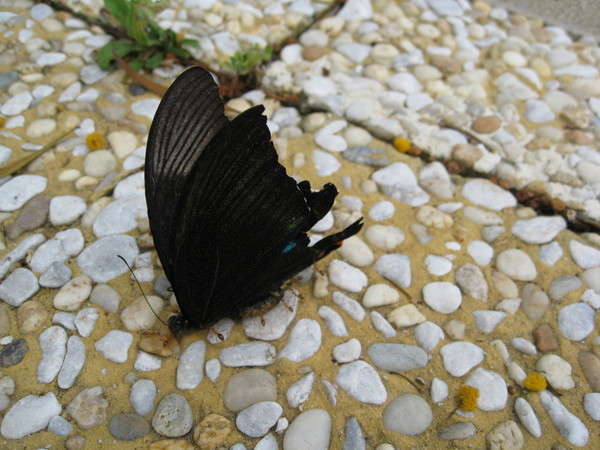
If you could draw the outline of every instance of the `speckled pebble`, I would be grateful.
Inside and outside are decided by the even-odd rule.
[[[67,413],[77,424],[81,428],[85,430],[105,423],[107,419],[108,401],[103,397],[104,393],[104,388],[98,386],[83,389],[69,404],[66,409]]]
[[[3,348],[0,352],[0,367],[11,367],[16,365],[20,363],[24,358],[29,349],[26,341],[22,337],[14,340]]]

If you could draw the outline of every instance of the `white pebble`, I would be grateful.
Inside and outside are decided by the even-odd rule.
[[[381,283],[379,284],[375,284],[368,287],[363,296],[362,303],[365,307],[371,308],[395,303],[399,301],[400,296],[397,290],[386,284]]]
[[[585,303],[578,302],[561,308],[558,315],[558,328],[562,335],[573,341],[580,341],[586,338],[595,328],[595,312],[592,307]]]
[[[559,399],[545,390],[540,392],[539,397],[542,406],[546,411],[551,420],[557,428],[563,438],[567,440],[570,444],[580,447],[584,446],[588,443],[589,434],[588,430],[580,419],[574,415],[561,403]]]
[[[37,277],[28,269],[21,267],[17,267],[0,285],[0,299],[11,306],[16,307],[20,306],[20,305],[32,296],[39,290],[39,285]]]
[[[321,329],[319,325],[315,320],[309,319],[302,319],[296,323],[291,332],[288,342],[278,356],[279,359],[284,358],[294,362],[300,362],[312,356],[321,347]]]
[[[308,397],[313,388],[315,375],[314,372],[310,372],[310,373],[291,385],[286,391],[286,398],[290,407],[297,408],[308,399]]]
[[[251,342],[246,344],[242,344],[226,348],[221,351],[219,355],[219,359],[224,366],[229,367],[260,366],[264,366],[272,364],[275,359],[276,351],[274,346],[265,342]]]
[[[369,227],[365,232],[365,238],[369,244],[373,245],[387,251],[393,250],[395,247],[403,243],[405,239],[405,233],[400,228],[393,226],[387,226],[376,224]]]
[[[415,305],[411,304],[407,304],[399,307],[391,311],[387,316],[388,320],[396,325],[396,327],[401,328],[409,327],[426,321],[425,316],[419,311]]]
[[[332,295],[334,303],[353,319],[358,322],[362,322],[366,316],[366,312],[359,302],[336,290]]]
[[[411,285],[412,280],[410,262],[409,256],[397,253],[392,254],[384,254],[378,259],[374,266],[376,272],[383,277],[391,281],[398,286],[403,287],[407,287]]]
[[[486,179],[475,179],[465,183],[462,189],[462,195],[475,204],[480,205],[492,210],[499,211],[508,207],[515,207],[517,203],[515,197],[508,191],[503,189],[499,186]]]
[[[446,257],[434,255],[427,255],[424,262],[426,266],[429,273],[436,276],[441,276],[446,274],[451,271],[453,266],[451,261],[446,258]]]
[[[214,383],[217,379],[219,376],[221,372],[221,365],[218,359],[214,358],[206,362],[205,367],[206,374],[210,380]]]
[[[350,292],[360,292],[367,284],[367,276],[359,269],[341,260],[333,260],[329,263],[328,270],[329,280],[335,285]]]
[[[387,396],[387,392],[378,374],[374,368],[364,361],[355,361],[341,366],[336,377],[336,383],[348,394],[360,402],[379,405],[385,403]]]
[[[360,267],[364,267],[372,265],[374,260],[374,255],[368,245],[357,236],[353,236],[343,241],[342,247],[338,250],[338,254],[342,256],[343,259],[354,266]]]
[[[473,311],[473,314],[477,328],[482,332],[486,334],[491,333],[495,328],[507,315],[506,313],[498,311],[482,310],[477,311]]]
[[[151,371],[160,369],[162,364],[162,359],[154,355],[141,351],[139,351],[134,364],[134,369],[141,372]]]
[[[329,330],[333,335],[340,337],[344,337],[349,336],[343,319],[340,314],[326,305],[322,305],[318,311],[318,315],[323,319]]]
[[[433,350],[439,343],[444,337],[444,332],[439,326],[432,322],[427,321],[420,324],[416,327],[414,331],[414,335],[418,345],[426,351],[429,352]]]
[[[205,343],[202,339],[191,344],[184,350],[180,356],[177,368],[176,383],[177,388],[181,390],[186,390],[195,389],[200,383],[204,376],[203,371],[206,347]]]
[[[133,335],[124,331],[116,330],[111,330],[103,337],[96,342],[94,346],[97,351],[110,361],[117,363],[123,363],[127,361],[128,357],[128,351],[133,341]]]
[[[130,331],[141,331],[151,329],[156,320],[156,315],[159,315],[163,307],[163,301],[160,297],[151,295],[136,298],[126,307],[122,311],[120,315],[121,321],[125,328]]]
[[[386,200],[380,201],[373,205],[369,211],[369,216],[373,219],[379,221],[385,220],[393,217],[395,212],[395,208],[392,202]]]
[[[4,415],[0,429],[2,436],[8,439],[19,439],[42,430],[46,428],[51,419],[61,413],[62,407],[52,391],[42,396],[29,395],[24,397],[14,404],[12,408]]]
[[[506,405],[508,397],[508,392],[506,384],[502,377],[495,372],[486,370],[482,368],[478,368],[465,380],[464,384],[477,388],[480,394],[476,404],[478,408],[485,411],[498,411],[504,409]]]
[[[148,414],[154,410],[154,403],[157,393],[157,389],[154,381],[147,379],[142,379],[137,381],[132,385],[130,393],[130,402],[136,413],[142,416]]]
[[[50,202],[49,211],[49,218],[53,226],[69,225],[79,218],[86,211],[86,203],[84,199],[77,196],[66,195],[64,196],[53,197]]]
[[[533,436],[537,438],[541,437],[542,431],[540,423],[533,409],[529,403],[523,398],[519,396],[515,401],[514,409],[517,416],[526,430]]]
[[[282,415],[283,409],[278,403],[269,401],[255,403],[239,412],[236,418],[236,425],[239,431],[250,437],[255,438],[261,437],[267,434],[270,429],[274,426]]]
[[[453,342],[442,347],[440,350],[442,356],[444,367],[452,376],[461,377],[467,373],[474,367],[483,361],[485,353],[481,348],[476,345],[469,342]]]
[[[62,366],[58,375],[57,384],[62,389],[68,389],[72,387],[76,379],[83,367],[86,359],[86,350],[84,342],[80,337],[74,335],[69,337],[67,344],[67,349]]]
[[[513,248],[502,252],[497,256],[495,261],[498,270],[512,279],[518,281],[533,281],[537,276],[537,270],[529,255],[522,250]]]
[[[383,424],[386,429],[404,435],[412,436],[420,434],[426,431],[433,421],[433,414],[430,406],[423,398],[415,394],[403,394],[391,401],[385,408],[383,412]]]
[[[63,285],[59,291],[54,297],[53,303],[55,308],[64,311],[73,311],[79,308],[79,307],[84,301],[88,299],[92,289],[92,280],[85,275],[79,275]]]
[[[426,284],[423,288],[423,299],[428,306],[435,311],[444,314],[449,314],[457,310],[460,306],[462,302],[462,296],[458,287],[452,283],[446,282],[434,282]]]
[[[449,389],[447,384],[441,378],[433,377],[431,384],[431,396],[432,402],[437,404],[441,402],[448,397]]]
[[[300,450],[308,448],[319,450],[325,450],[329,448],[330,437],[331,433],[331,419],[328,412],[322,409],[312,409],[300,413],[290,424],[284,435],[283,444],[283,448],[291,450]]]
[[[336,172],[341,168],[341,164],[335,156],[329,153],[325,152],[321,150],[315,149],[312,155],[312,160],[314,164],[316,171],[319,176],[329,176]]]
[[[348,341],[342,344],[335,346],[333,350],[333,356],[334,360],[340,364],[351,362],[357,360],[360,356],[362,350],[360,341],[355,338],[353,338]]]
[[[494,252],[493,248],[487,243],[483,241],[478,240],[474,240],[469,243],[467,250],[468,253],[479,266],[484,266],[489,264],[492,260]]]
[[[600,266],[600,250],[583,244],[574,239],[569,242],[569,249],[572,257],[576,264],[584,269],[588,269],[593,267]]]
[[[51,383],[60,371],[66,353],[67,335],[64,329],[58,326],[51,326],[39,335],[39,342],[42,353],[42,358],[37,369],[37,378],[39,383]]]
[[[33,197],[43,191],[46,187],[48,181],[46,177],[35,175],[19,175],[12,178],[0,186],[0,211],[5,211],[10,212],[19,209]]]
[[[548,382],[554,389],[565,390],[572,389],[575,385],[574,381],[571,375],[572,371],[571,365],[565,360],[558,355],[546,354],[539,359],[536,364],[536,370],[545,376]]]

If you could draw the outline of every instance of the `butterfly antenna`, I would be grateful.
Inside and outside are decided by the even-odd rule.
[[[123,256],[117,254],[117,257],[121,259],[127,267],[132,275],[140,290],[149,307],[157,319],[166,326],[168,327],[167,323],[164,322],[156,313],[150,304],[142,288],[142,287],[135,274],[128,262],[127,262]]]

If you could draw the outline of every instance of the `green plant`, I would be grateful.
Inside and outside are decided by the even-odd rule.
[[[173,30],[163,30],[154,19],[157,13],[169,2],[165,0],[104,0],[104,6],[125,29],[127,34],[131,41],[119,40],[109,42],[98,51],[97,60],[100,67],[105,71],[114,60],[113,51],[122,57],[133,54],[138,56],[128,64],[137,71],[143,68],[155,68],[170,54],[182,59],[190,59],[191,55],[183,46],[199,47],[198,41],[194,39],[179,39]]]
[[[270,60],[272,52],[272,47],[268,43],[266,47],[262,48],[256,43],[251,46],[243,49],[236,52],[229,60],[224,63],[224,66],[234,70],[239,75],[248,75],[252,69],[262,63]]]

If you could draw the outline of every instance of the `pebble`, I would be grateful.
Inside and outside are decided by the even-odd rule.
[[[92,289],[92,281],[87,275],[79,275],[63,285],[54,297],[53,304],[56,309],[64,311],[72,311],[77,310],[84,301],[88,299]]]
[[[66,353],[67,335],[64,329],[58,326],[51,326],[39,335],[39,344],[42,351],[42,358],[37,369],[37,378],[39,383],[51,383],[57,375],[62,365]]]
[[[360,340],[353,338],[347,342],[338,345],[334,347],[332,352],[334,360],[341,364],[351,362],[357,360],[360,356],[362,350]]]
[[[525,243],[534,244],[545,244],[553,241],[560,232],[566,228],[566,221],[560,216],[544,216],[531,219],[516,221],[513,225],[511,232]]]
[[[575,262],[579,266],[584,269],[589,269],[595,267],[600,266],[600,250],[586,245],[574,239],[569,242],[569,249],[572,257]]]
[[[310,409],[299,414],[290,424],[284,435],[283,442],[283,448],[291,450],[300,450],[308,448],[316,450],[327,450],[329,447],[332,425],[330,416],[328,412],[322,409]]]
[[[117,363],[123,363],[127,361],[129,348],[133,342],[133,335],[124,331],[116,330],[111,330],[103,337],[96,342],[94,346],[97,351],[110,361]]]
[[[261,369],[248,369],[237,373],[230,377],[225,388],[223,397],[226,408],[233,412],[238,412],[247,407],[255,403],[263,401],[276,401],[277,393],[277,387],[275,378],[269,373]]]
[[[498,411],[504,409],[506,405],[508,397],[508,392],[506,384],[502,377],[497,373],[482,368],[478,368],[465,380],[464,384],[479,389],[480,394],[477,403],[477,407],[484,411]]]
[[[374,328],[378,331],[386,338],[390,338],[396,336],[396,332],[392,325],[379,313],[377,311],[373,311],[369,314]]]
[[[388,430],[405,435],[411,436],[420,434],[427,430],[433,421],[433,414],[429,405],[423,398],[418,395],[412,394],[404,394],[393,399],[385,408],[383,412],[383,421],[384,427]]]
[[[410,258],[406,255],[398,253],[391,254],[383,254],[375,263],[374,268],[377,273],[400,287],[410,287],[412,278],[411,273]]]
[[[7,116],[15,116],[27,110],[33,101],[33,96],[28,91],[24,91],[15,95],[3,103],[0,109],[0,114]]]
[[[298,309],[299,297],[291,290],[286,290],[281,302],[264,314],[250,317],[243,317],[242,322],[246,336],[255,339],[259,339],[265,341],[270,341],[280,339],[285,333],[288,327],[296,316]]]
[[[334,259],[329,263],[328,270],[328,275],[331,282],[338,287],[350,292],[359,292],[367,286],[367,276],[359,269],[341,260]]]
[[[129,232],[138,226],[139,220],[147,217],[147,209],[143,192],[136,192],[135,194],[117,199],[109,204],[100,211],[96,217],[93,224],[93,230],[96,237],[102,237]]]
[[[66,409],[66,411],[77,424],[81,428],[85,430],[92,428],[105,423],[107,419],[108,401],[103,397],[104,393],[104,388],[99,386],[94,386],[83,390],[70,402]]]
[[[140,415],[133,413],[123,413],[113,416],[108,425],[108,430],[112,437],[120,441],[133,441],[143,437],[150,433],[150,427],[147,421]]]
[[[572,368],[569,363],[558,355],[548,354],[543,356],[536,362],[536,370],[544,375],[549,384],[555,389],[560,390],[565,390],[572,389],[575,385],[574,381],[571,376]]]
[[[108,285],[104,284],[99,284],[94,286],[91,292],[89,299],[92,304],[95,304],[101,307],[108,312],[115,313],[118,311],[119,305],[121,298],[117,291]]]
[[[386,284],[381,283],[379,284],[374,284],[368,287],[363,296],[362,303],[365,307],[370,308],[391,304],[398,302],[400,298],[399,292],[395,289]]]
[[[375,167],[384,167],[388,165],[390,161],[387,153],[379,149],[374,148],[367,145],[357,145],[344,150],[342,153],[343,158],[349,161]],[[347,136],[345,140],[348,140]]]
[[[14,340],[3,348],[0,352],[0,367],[11,367],[16,365],[20,363],[24,358],[29,349],[26,341],[22,337]]]
[[[356,322],[362,322],[366,316],[366,312],[359,302],[338,291],[334,291],[332,296],[334,303]]]
[[[338,251],[338,254],[342,256],[342,258],[352,265],[359,267],[364,267],[371,266],[374,261],[374,256],[372,251],[366,243],[356,236],[353,236],[343,241],[343,244]]]
[[[505,208],[516,206],[516,199],[511,193],[503,189],[497,185],[485,179],[476,179],[467,182],[464,185],[461,192],[463,196],[476,205],[480,205],[495,211],[499,211]]]
[[[426,321],[426,317],[419,311],[415,305],[411,304],[407,304],[395,309],[388,314],[387,318],[399,328],[409,327]],[[391,337],[396,334],[391,334],[385,329],[388,328],[384,326],[379,330],[383,333],[385,337]],[[376,311],[372,311],[371,315],[374,325],[377,328],[374,318]]]
[[[579,352],[578,360],[581,367],[583,373],[592,391],[596,392],[600,390],[600,359],[595,354],[585,351]]]
[[[166,437],[180,437],[188,433],[191,429],[193,425],[193,413],[186,399],[182,396],[176,393],[170,393],[163,397],[157,406],[152,421],[152,427],[158,433]]]
[[[439,343],[444,337],[444,332],[439,326],[432,322],[427,321],[420,324],[416,327],[414,331],[414,335],[418,345],[426,351],[429,352],[433,350]]]
[[[37,277],[29,270],[22,267],[17,267],[0,285],[0,299],[6,303],[14,307],[17,307],[21,305],[35,294],[39,289],[39,285]]]
[[[534,344],[528,340],[524,338],[518,337],[513,337],[510,342],[512,346],[523,353],[534,356],[537,355],[537,350]]]
[[[120,315],[121,321],[127,330],[132,331],[142,331],[152,328],[156,320],[156,315],[160,315],[163,308],[163,300],[157,296],[150,295],[143,297],[139,297],[135,299],[126,307],[122,311]]]
[[[145,372],[150,371],[157,370],[161,368],[162,362],[161,358],[150,354],[143,351],[139,351],[134,364],[134,369],[141,372]]]
[[[536,279],[537,275],[537,270],[535,265],[527,253],[519,249],[512,248],[499,253],[496,258],[495,263],[498,270],[512,279],[516,281],[532,281]]]
[[[16,402],[4,416],[0,428],[0,432],[2,436],[8,439],[19,439],[45,429],[52,418],[60,413],[62,408],[54,393],[50,392],[42,396],[28,395]]]
[[[7,226],[6,231],[8,237],[14,240],[25,232],[34,230],[42,226],[46,221],[48,217],[49,199],[41,194],[37,194],[30,199],[24,206],[19,213],[16,219],[11,224]]]
[[[341,366],[336,377],[336,382],[346,393],[360,402],[379,405],[384,403],[387,398],[387,392],[377,372],[367,363],[363,361],[355,361]]]
[[[135,412],[141,416],[148,414],[154,410],[154,403],[157,392],[156,384],[151,380],[147,379],[142,379],[137,381],[132,385],[130,393],[130,402]]]
[[[179,362],[177,367],[176,384],[177,388],[181,390],[188,390],[196,388],[202,380],[204,375],[203,370],[205,357],[206,345],[204,341],[196,341],[189,345],[182,353],[179,358]]]
[[[559,311],[558,318],[558,328],[562,335],[573,341],[580,341],[586,338],[594,329],[595,312],[594,309],[585,303],[578,302],[564,307]]]
[[[72,270],[62,262],[54,261],[48,268],[39,278],[39,282],[42,287],[51,288],[60,288],[69,281],[72,277]]]
[[[584,446],[588,443],[589,434],[588,430],[579,418],[574,415],[563,405],[559,399],[551,394],[547,391],[541,391],[539,395],[541,405],[543,407],[563,438],[573,445],[580,447]]]
[[[541,437],[542,431],[540,423],[535,412],[529,403],[524,398],[520,397],[515,400],[514,406],[515,412],[521,423],[528,432],[533,436],[537,438]]]
[[[67,344],[67,348],[63,363],[58,375],[57,385],[62,389],[68,389],[73,386],[77,377],[83,368],[86,358],[86,350],[84,342],[77,336],[74,335],[69,337]]]
[[[253,404],[239,412],[236,418],[236,426],[241,432],[250,437],[256,438],[265,436],[268,432],[277,422],[283,413],[283,409],[277,402],[267,401]]]
[[[312,319],[300,319],[295,325],[291,331],[289,339],[286,345],[279,354],[278,359],[285,358],[294,362],[300,362],[309,358],[317,352],[321,345],[321,329],[318,323]]]
[[[523,447],[524,443],[523,434],[515,421],[509,420],[503,422],[498,425],[486,435],[487,448],[511,448],[518,449]]]
[[[536,347],[540,352],[548,352],[556,350],[558,347],[558,341],[554,332],[548,324],[544,323],[534,329],[532,333]]]
[[[129,270],[126,266],[116,255],[121,255],[131,267],[139,252],[137,244],[133,237],[126,235],[115,235],[105,237],[97,240],[85,248],[77,258],[77,263],[82,271],[94,281],[98,283],[105,283]]]
[[[58,436],[67,436],[73,432],[73,427],[66,419],[61,416],[54,416],[50,421],[48,425],[48,431]]]
[[[456,270],[455,275],[456,282],[464,294],[476,300],[487,302],[488,296],[488,286],[482,271],[475,265],[467,263]]]
[[[580,289],[582,285],[581,280],[577,276],[571,275],[566,275],[553,279],[548,288],[548,295],[552,300],[556,302],[561,300],[567,295],[571,292]]]
[[[315,375],[314,372],[310,372],[310,373],[294,383],[286,390],[286,399],[291,408],[297,408],[308,399],[313,387]]]
[[[423,288],[423,300],[430,308],[437,312],[444,314],[449,314],[457,310],[460,306],[462,302],[462,297],[459,288],[454,284],[447,282],[434,282],[426,284]]]
[[[483,361],[485,353],[481,348],[476,345],[469,342],[454,342],[449,344],[444,345],[440,350],[442,357],[444,368],[453,376],[460,377],[468,373],[471,369],[479,364]]]
[[[425,259],[425,263],[427,267],[428,272],[433,275],[438,276],[442,276],[450,272],[453,267],[452,262],[445,257],[432,255],[428,255]]]
[[[592,419],[596,421],[600,421],[600,393],[593,392],[595,393],[585,393],[584,398],[583,405],[586,412]]]
[[[375,220],[379,221],[383,221],[389,219],[393,217],[395,212],[395,207],[392,202],[388,201],[381,201],[374,204],[372,208],[369,211],[369,217]]]
[[[549,266],[553,266],[563,255],[563,250],[559,243],[554,241],[541,247],[538,254],[539,259],[545,264]]]
[[[467,248],[468,253],[474,260],[479,266],[485,266],[489,264],[492,260],[494,253],[493,247],[483,241],[475,240],[470,242]]]
[[[35,175],[19,175],[12,178],[0,186],[0,211],[14,211],[21,208],[35,196],[44,191],[48,182],[46,177]]]
[[[440,378],[434,377],[431,383],[431,394],[432,402],[438,404],[448,397],[449,389],[447,384],[442,380]]]
[[[345,325],[344,321],[341,315],[334,310],[327,306],[323,305],[318,309],[318,315],[322,318],[330,332],[334,335],[340,337],[344,337],[348,336],[348,332]]]
[[[416,369],[425,367],[428,362],[428,357],[425,351],[418,347],[410,345],[387,343],[376,343],[368,347],[367,353],[377,368],[383,370],[390,372],[407,372]]]
[[[438,433],[438,437],[445,440],[453,440],[457,439],[459,440],[470,439],[476,434],[477,430],[476,426],[470,422],[460,422],[462,423],[457,423],[444,428]]]
[[[80,217],[83,215],[87,207],[84,199],[77,196],[65,195],[63,196],[54,197],[50,200],[49,211],[49,219],[53,226],[69,225],[76,221]]]
[[[479,310],[477,311],[473,311],[473,316],[477,327],[482,333],[489,334],[493,331],[496,327],[507,315],[506,313],[498,311]]]

